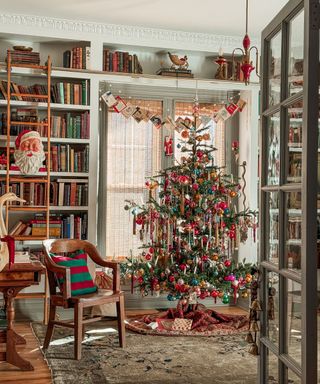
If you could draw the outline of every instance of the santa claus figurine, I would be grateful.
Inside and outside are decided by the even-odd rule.
[[[173,154],[173,140],[171,136],[165,136],[164,143],[164,148],[165,156],[172,156]]]
[[[45,159],[45,155],[43,145],[39,134],[37,131],[29,130],[23,130],[18,136],[15,142],[15,146],[14,157],[16,165],[23,174],[29,175],[37,173],[42,165]]]

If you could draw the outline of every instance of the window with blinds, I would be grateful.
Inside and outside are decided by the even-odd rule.
[[[170,134],[174,135],[174,158],[179,159],[180,151],[177,147],[178,140],[181,136],[176,132],[169,132],[167,128],[156,129],[150,121],[137,123],[132,117],[127,119],[121,114],[110,109],[107,113],[108,119],[106,134],[106,164],[101,166],[106,173],[106,184],[105,188],[106,194],[106,208],[104,216],[106,221],[105,247],[107,256],[117,257],[130,255],[130,250],[137,256],[140,252],[141,242],[138,235],[133,235],[132,220],[132,213],[124,209],[126,200],[131,200],[139,205],[148,201],[148,191],[145,187],[146,178],[154,175],[164,167],[162,162],[167,160],[163,153],[163,141],[165,135]],[[214,153],[216,166],[225,166],[225,147],[224,124],[220,123],[216,124],[210,121],[210,143],[219,149]],[[154,114],[163,116],[163,102],[155,100],[130,99],[124,100],[136,106],[147,109]],[[176,102],[174,116],[192,117],[193,102]],[[219,106],[212,103],[200,103],[200,115],[211,116],[218,111]]]
[[[124,210],[125,200],[132,200],[139,204],[147,201],[147,192],[145,186],[146,178],[155,174],[161,167],[161,130],[156,129],[150,121],[137,123],[132,117],[127,119],[120,113],[109,110],[108,115],[107,138],[107,159],[106,170],[107,174],[106,197],[106,255],[111,256],[128,256],[131,249],[136,256],[141,245],[139,237],[133,235],[131,212]],[[152,113],[162,115],[162,101],[129,99],[130,104],[147,109]]]

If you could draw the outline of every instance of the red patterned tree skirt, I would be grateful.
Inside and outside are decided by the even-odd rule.
[[[126,327],[135,332],[143,334],[155,335],[178,336],[176,335],[187,336],[211,336],[231,334],[247,331],[249,322],[248,316],[244,315],[225,315],[209,309],[201,304],[181,308],[178,304],[177,308],[154,314],[132,318],[127,321]],[[187,319],[192,320],[191,329],[187,329],[190,322],[185,322],[185,330],[180,330],[175,328],[181,328],[181,324],[176,324],[175,319]]]

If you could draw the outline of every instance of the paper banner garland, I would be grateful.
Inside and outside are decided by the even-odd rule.
[[[142,120],[146,122],[150,120],[157,129],[161,128],[163,126],[171,130],[176,130],[180,133],[185,127],[190,128],[192,123],[190,118],[185,118],[179,117],[175,120],[170,116],[163,120],[161,116],[155,114],[144,108],[127,103],[119,96],[114,97],[110,90],[100,95],[109,108],[113,108],[117,113],[121,113],[126,118],[133,117],[139,124]],[[237,103],[230,103],[221,107],[221,108],[217,113],[212,116],[201,116],[201,119],[198,123],[198,125],[203,124],[205,127],[212,118],[216,123],[220,120],[225,121],[237,112],[242,112],[246,104],[246,103],[243,99],[239,99]]]

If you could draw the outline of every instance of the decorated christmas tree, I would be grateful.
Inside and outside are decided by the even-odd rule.
[[[240,243],[247,240],[250,227],[255,238],[256,221],[254,212],[247,209],[238,212],[237,208],[242,189],[238,179],[229,174],[225,174],[224,168],[218,168],[214,163],[214,155],[215,148],[211,145],[209,129],[203,125],[195,107],[194,120],[180,122],[180,134],[181,138],[177,144],[182,153],[181,160],[175,165],[161,171],[158,175],[151,178],[146,182],[146,187],[149,191],[149,198],[146,204],[138,205],[132,201],[127,201],[125,209],[133,211],[133,233],[140,236],[142,243],[140,256],[128,259],[122,266],[123,275],[131,281],[132,289],[138,287],[142,295],[166,293],[168,300],[178,300],[180,311],[177,316],[182,318],[181,307],[183,312],[191,311],[198,300],[213,297],[215,302],[219,298],[226,304],[235,299],[241,294],[246,297],[252,279],[250,263],[235,261],[235,255]]]

